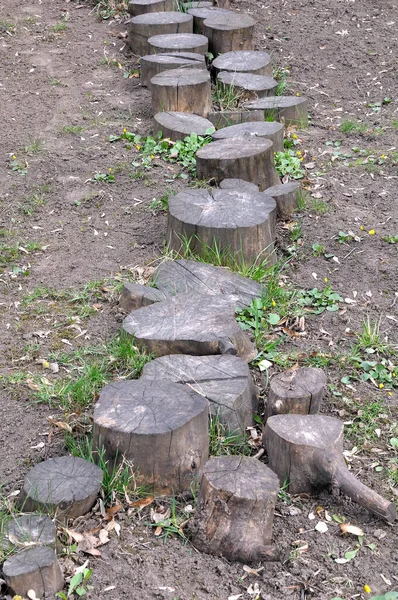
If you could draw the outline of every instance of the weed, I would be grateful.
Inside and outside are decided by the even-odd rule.
[[[98,173],[100,172],[95,173],[91,181],[113,183],[115,182],[115,176],[112,169],[113,168],[109,168],[109,172],[107,173]]]
[[[319,256],[324,254],[325,252],[325,246],[321,244],[317,243],[314,243],[312,246],[313,254],[315,257],[319,257]]]
[[[319,214],[324,214],[328,212],[329,210],[329,205],[324,201],[319,199],[313,198],[311,198],[311,210]]]
[[[373,439],[377,437],[376,431],[380,416],[383,412],[383,403],[381,400],[371,401],[361,399],[361,402],[353,402],[352,410],[357,414],[347,422],[346,421],[345,428],[348,436],[355,438],[356,443],[362,446],[366,440]]]
[[[94,0],[95,7],[98,14],[102,19],[107,20],[118,15],[122,16],[121,15],[127,11],[127,0]]]
[[[231,455],[242,455],[249,456],[251,453],[251,448],[248,444],[247,438],[242,432],[236,431],[230,431],[228,427],[220,421],[219,413],[217,413],[210,416],[209,425],[209,433],[210,437],[209,454],[210,456]]]
[[[52,31],[55,33],[57,33],[64,32],[67,28],[68,27],[66,22],[64,21],[62,21],[57,23],[52,27]]]
[[[340,130],[344,133],[349,134],[362,134],[368,131],[369,127],[366,123],[362,123],[353,121],[343,121],[340,126]]]
[[[92,570],[86,567],[79,570],[71,577],[68,588],[67,592],[58,592],[54,595],[58,598],[61,598],[61,600],[66,600],[77,597],[82,597],[93,587],[87,584],[92,574]]]
[[[394,244],[398,243],[398,235],[387,235],[382,238],[383,240],[384,241],[390,244]]]
[[[302,225],[301,221],[296,222],[290,231],[290,238],[292,242],[295,242],[301,238],[303,234],[302,231]]]
[[[42,148],[42,142],[39,140],[33,140],[24,148],[25,152],[29,154],[36,153],[40,152]]]
[[[291,499],[290,495],[287,491],[289,487],[289,480],[285,479],[279,490],[278,495],[278,500],[288,505],[292,504],[291,503]]]
[[[373,323],[371,321],[368,315],[366,319],[363,323],[362,331],[358,338],[358,340],[355,352],[356,353],[363,350],[369,354],[379,353],[380,354],[385,354],[393,347],[382,339],[380,330],[381,322],[380,318]]]
[[[392,119],[392,122],[391,123],[393,128],[397,129],[398,127],[398,119]]]
[[[244,90],[240,90],[239,88],[236,88],[232,85],[225,85],[221,82],[217,80],[212,93],[212,98],[213,104],[218,111],[232,111],[237,109],[245,98]]]
[[[65,125],[62,129],[62,133],[67,133],[75,135],[80,135],[84,132],[86,128],[84,126],[76,125]]]
[[[326,310],[332,312],[339,311],[339,302],[343,302],[343,298],[337,293],[332,291],[329,284],[322,291],[317,288],[307,291],[303,290],[297,295],[296,302],[299,306],[317,314],[321,314]]]
[[[167,212],[168,208],[168,205],[169,193],[166,192],[163,196],[158,199],[154,198],[153,199],[150,203],[149,206],[149,210],[156,214],[159,212]]]
[[[21,259],[22,256],[37,252],[42,250],[42,244],[35,242],[21,242],[14,245],[7,245],[0,242],[0,267],[10,267]]]
[[[0,33],[4,33],[6,32],[13,33],[15,30],[15,24],[5,21],[0,21]]]
[[[148,523],[148,525],[162,531],[161,535],[165,544],[169,536],[176,536],[181,538],[184,542],[188,542],[188,539],[185,534],[183,529],[187,521],[187,516],[182,511],[177,513],[177,503],[173,495],[171,502],[171,507],[166,512],[164,520],[153,523]]]
[[[281,178],[287,175],[294,179],[299,179],[304,177],[305,172],[301,164],[302,159],[292,149],[288,149],[283,152],[278,152],[274,153],[275,166],[278,173]]]
[[[50,189],[48,185],[44,184],[35,188],[32,192],[19,207],[19,211],[23,214],[29,216],[35,214],[37,210],[45,204],[47,200],[45,195]]]
[[[24,160],[22,161],[17,158],[16,154],[12,154],[9,163],[9,167],[12,171],[16,172],[21,175],[26,175],[29,164]]]
[[[306,208],[308,203],[308,194],[302,189],[300,189],[297,196],[297,207],[299,212],[303,212]]]
[[[67,84],[64,83],[58,79],[54,77],[50,79],[50,85],[56,87],[54,86],[67,87]]]

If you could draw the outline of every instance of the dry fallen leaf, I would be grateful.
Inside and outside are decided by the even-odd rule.
[[[365,535],[362,529],[349,523],[343,523],[339,525],[342,532],[343,533],[349,533],[357,536],[362,537]]]
[[[131,502],[129,502],[129,507],[140,509],[149,505],[154,501],[154,496],[147,496],[149,497],[143,499]]]
[[[325,533],[328,531],[328,527],[326,523],[322,521],[319,521],[316,525],[314,529],[320,533]]]

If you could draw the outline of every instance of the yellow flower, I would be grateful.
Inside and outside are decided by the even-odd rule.
[[[384,388],[384,384],[382,383],[379,384],[379,389],[383,389]]]
[[[302,152],[301,154],[301,151],[297,151],[297,155],[300,156],[301,156]]]
[[[376,233],[374,229],[372,229],[368,231],[369,235],[375,235],[375,233]]]
[[[13,598],[13,600],[23,600],[22,596],[18,595],[15,595]]]
[[[109,172],[112,172],[112,168],[109,168]]]
[[[298,97],[300,95],[299,92],[296,92],[296,96]]]
[[[304,157],[300,157],[300,161],[303,161],[304,159]]]
[[[326,276],[324,279],[325,284],[326,283],[328,282],[328,278]]]
[[[364,591],[367,593],[371,593],[371,589],[366,583],[364,586]]]
[[[362,225],[361,224],[359,228],[362,232],[364,230],[364,226]]]
[[[123,130],[124,135],[126,132],[127,134],[127,130],[125,127]]]
[[[15,154],[13,154],[12,157],[12,159],[16,160],[15,159],[17,158]]]
[[[386,157],[383,153],[381,156],[381,159],[385,159]]]
[[[155,157],[155,155],[151,155],[151,159],[154,159]]]
[[[140,146],[138,145],[136,145],[136,149],[139,150],[140,150]]]
[[[275,307],[276,305],[276,303],[273,299],[272,301],[272,307]]]
[[[392,396],[392,392],[388,392],[388,395],[391,396]]]
[[[293,134],[292,137],[293,139],[297,139],[299,137],[295,134]]]

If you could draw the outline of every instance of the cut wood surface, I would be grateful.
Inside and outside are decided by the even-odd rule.
[[[135,344],[156,356],[172,354],[206,355],[217,354],[228,354],[237,355],[249,362],[255,357],[257,352],[253,344],[235,320],[235,308],[239,298],[232,296],[226,296],[218,297],[214,296],[188,293],[178,295],[167,300],[137,310],[128,315],[124,321],[123,326],[126,332],[134,336]]]
[[[260,191],[280,183],[279,177],[275,168],[272,142],[268,139],[253,137],[240,137],[242,138],[224,139],[215,141],[202,147],[196,154],[197,178],[208,180],[214,179],[217,184],[225,178],[240,178],[256,184]]]
[[[174,141],[184,139],[192,133],[195,133],[201,136],[205,136],[209,134],[208,132],[214,130],[212,123],[207,119],[197,115],[186,112],[175,112],[170,111],[166,112],[158,112],[154,117],[153,132],[155,136],[161,131],[163,138],[169,138]]]
[[[275,375],[271,378],[269,388],[267,406],[267,416],[290,413],[305,415],[310,414],[317,414],[320,410],[323,395],[326,382],[326,378],[325,374],[321,369],[312,367],[304,367],[293,370],[285,371]]]
[[[273,95],[279,83],[271,77],[262,75],[258,75],[251,73],[242,73],[222,71],[217,75],[217,81],[222,84],[226,88],[232,88],[237,91],[243,93],[246,99],[256,99],[268,96]]]
[[[102,484],[103,476],[102,469],[88,461],[78,457],[64,456],[46,460],[34,466],[26,475],[20,501],[22,509],[27,512],[38,510],[42,512],[54,512],[57,518],[74,518],[85,514],[90,510],[96,499]]]
[[[298,209],[298,200],[300,189],[300,184],[296,181],[291,181],[285,184],[280,184],[266,189],[265,193],[270,196],[273,197],[277,205],[277,214],[280,219],[288,219]]]
[[[354,501],[380,517],[392,522],[396,516],[396,508],[394,504],[388,501],[362,483],[348,470],[343,457],[343,423],[336,419],[322,415],[303,415],[288,414],[271,416],[267,421],[263,436],[267,447],[269,466],[278,476],[281,483],[289,481],[288,491],[293,494],[307,493],[314,494],[326,487],[334,486],[339,488]]]
[[[167,34],[156,35],[148,39],[149,49],[149,54],[165,53],[184,52],[199,53],[197,54],[205,55],[208,50],[208,38],[199,34],[186,34],[180,33],[175,35]]]
[[[2,538],[0,542],[1,546],[4,550],[20,550],[35,545],[43,545],[55,547],[57,539],[55,523],[47,515],[25,514],[27,515],[14,516],[6,523],[2,526]]]
[[[164,34],[192,34],[193,28],[193,17],[185,13],[173,11],[167,12],[153,12],[142,14],[132,18],[129,22],[129,43],[133,53],[143,56],[150,53],[149,48],[148,39],[154,36]]]
[[[254,384],[247,364],[241,359],[235,356],[222,355],[204,356],[171,355],[158,358],[146,364],[143,371],[143,377],[150,378],[155,382],[169,379],[177,383],[186,384],[208,400],[210,415],[216,416],[228,431],[238,431],[245,434],[246,428],[253,425],[253,416],[258,410],[258,390]]]
[[[262,285],[251,279],[243,277],[224,268],[215,266],[192,260],[181,259],[174,261],[163,261],[154,273],[153,280],[160,291],[170,296],[174,296],[179,293],[206,294],[219,296],[224,295],[232,295],[237,297],[237,305],[242,308],[249,306],[254,299],[262,296],[263,292]]]
[[[193,544],[198,550],[226,558],[231,561],[240,561],[245,563],[262,560],[278,560],[278,549],[270,547],[275,507],[279,486],[278,478],[268,467],[255,458],[236,456],[221,456],[211,458],[204,467],[193,524],[191,528]]]
[[[119,304],[124,311],[129,312],[165,299],[166,298],[165,294],[153,287],[128,282],[124,284],[124,287],[119,302]]]
[[[128,11],[133,17],[136,16],[152,12],[172,11],[174,7],[174,0],[130,0],[128,4]]]
[[[45,546],[41,546],[24,550],[12,556],[3,563],[3,571],[6,583],[16,595],[27,597],[29,590],[33,590],[38,598],[54,598],[56,593],[62,589],[64,585],[63,575],[55,553],[53,549]]]
[[[268,260],[270,264],[274,264],[276,259],[274,251],[276,216],[276,205],[273,199],[260,193],[220,189],[189,189],[169,198],[169,208],[167,232],[168,247],[176,252],[180,252],[184,244],[188,243],[191,250],[200,255],[217,246],[218,251],[229,255],[239,264],[252,264],[260,257]]]
[[[215,56],[233,51],[250,51],[254,50],[254,28],[255,22],[253,18],[243,13],[220,13],[218,12],[203,21],[203,34],[209,39],[209,51]]]
[[[205,69],[206,67],[204,56],[200,54],[187,52],[177,52],[175,53],[146,55],[141,58],[140,65],[140,76],[141,84],[145,86],[150,86],[150,81],[154,76],[163,71],[179,68],[192,68]]]
[[[216,72],[225,71],[240,73],[249,73],[268,76],[273,76],[271,58],[268,53],[261,51],[242,51],[231,51],[214,59],[212,66]]]
[[[250,182],[245,181],[241,179],[236,179],[228,178],[221,181],[218,188],[223,189],[234,190],[252,192],[259,192],[258,186]]]
[[[248,110],[244,110],[237,108],[239,109],[228,111],[213,111],[208,114],[207,117],[212,123],[216,129],[219,129],[238,124],[249,122],[264,122],[264,117],[261,111]]]
[[[200,116],[204,117],[211,111],[211,88],[209,72],[205,69],[187,68],[182,70],[178,69],[170,70],[158,74],[151,79],[152,102],[152,106],[154,114],[171,111],[192,113],[193,111]]]
[[[106,459],[109,460],[110,468],[123,457],[132,462],[136,473],[136,480],[152,488],[155,493],[171,495],[189,491],[192,482],[207,459],[209,443],[208,422],[208,401],[189,387],[161,379],[157,380],[143,378],[133,381],[119,381],[106,386],[102,391],[94,410],[94,424],[93,447],[99,449],[104,446]]]
[[[215,15],[234,14],[229,10],[214,6],[208,7],[198,6],[200,7],[193,7],[188,10],[188,14],[191,14],[193,17],[193,28],[195,33],[203,34],[203,23],[205,19],[210,18]]]
[[[296,126],[300,128],[304,128],[308,126],[308,118],[307,99],[303,97],[289,96],[270,96],[257,100],[244,103],[243,108],[249,110],[257,111],[262,114],[265,119],[272,118],[277,121],[284,121],[286,126]]]
[[[273,152],[283,151],[283,144],[284,128],[282,124],[277,122],[270,122],[261,121],[257,122],[248,122],[230,126],[219,129],[211,135],[214,140],[227,139],[237,137],[262,138],[271,140],[273,144]]]

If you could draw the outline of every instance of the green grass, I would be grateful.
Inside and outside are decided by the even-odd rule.
[[[218,414],[210,416],[209,425],[209,434],[210,438],[209,453],[210,456],[240,455],[250,456],[252,450],[245,435],[238,431],[231,431],[221,422]]]
[[[392,345],[387,342],[385,338],[383,339],[380,328],[381,328],[381,318],[377,318],[373,323],[368,315],[362,325],[362,331],[358,336],[356,347],[356,352],[363,350],[369,354],[379,353],[380,354],[386,354],[392,349]]]
[[[34,188],[32,192],[20,205],[18,210],[23,214],[27,216],[31,216],[35,214],[40,208],[46,204],[47,200],[46,194],[50,191],[50,185],[44,184]]]
[[[36,242],[28,241],[24,242],[22,241],[15,244],[11,245],[0,243],[0,267],[5,268],[11,268],[11,266],[20,261],[25,257],[32,254],[42,250],[42,244]]]
[[[62,128],[61,132],[67,134],[80,135],[85,131],[86,127],[78,125],[66,125]]]
[[[64,21],[62,21],[57,23],[52,27],[52,31],[55,33],[58,33],[63,32],[68,28],[67,23]]]
[[[312,211],[318,214],[325,214],[329,212],[330,208],[329,204],[321,199],[311,198],[311,205],[310,207]]]
[[[213,104],[218,111],[233,111],[237,109],[240,105],[245,96],[244,91],[234,87],[233,85],[225,85],[221,82],[217,80],[217,81],[213,88],[212,94],[212,98]]]
[[[368,131],[370,127],[369,126],[368,124],[349,120],[345,121],[343,121],[340,126],[340,130],[344,133],[349,134],[362,134]]]
[[[24,149],[26,153],[30,154],[34,153],[38,153],[41,151],[43,143],[39,140],[33,140],[27,145],[26,145]]]

